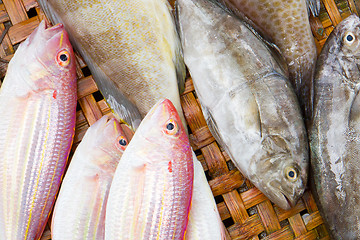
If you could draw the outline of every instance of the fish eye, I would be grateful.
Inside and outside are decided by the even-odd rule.
[[[128,144],[127,140],[122,136],[120,136],[117,140],[117,144],[118,142],[117,147],[121,150],[125,150],[125,149]]]
[[[60,51],[57,55],[57,56],[56,60],[59,65],[63,67],[67,66],[70,62],[70,55],[68,51],[67,50],[64,50]]]
[[[126,140],[123,138],[122,137],[119,141],[119,144],[122,146],[126,146],[127,144]]]
[[[351,32],[347,32],[344,37],[344,41],[347,45],[351,45],[355,40],[355,37],[353,33]]]
[[[175,120],[171,119],[167,121],[165,125],[164,132],[169,135],[173,135],[177,134],[179,130],[178,125]]]
[[[293,182],[297,180],[298,176],[298,172],[297,171],[294,167],[290,166],[289,166],[285,168],[285,177],[289,180]]]

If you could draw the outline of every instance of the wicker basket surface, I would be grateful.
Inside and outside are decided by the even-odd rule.
[[[272,203],[239,172],[231,162],[229,157],[218,145],[208,129],[195,93],[191,78],[189,76],[186,82],[186,89],[181,98],[182,107],[190,130],[190,141],[203,167],[218,207],[219,212],[231,239],[267,239],[271,240],[280,239],[330,239],[310,190],[306,191],[304,195],[295,207],[288,211],[284,211]],[[6,61],[10,60],[19,43],[23,41],[38,25],[45,16],[35,0],[0,0],[0,32],[8,30],[0,47],[0,77],[3,78],[7,65]],[[88,127],[103,115],[111,113],[109,108],[98,89],[89,71],[81,57],[77,56],[78,98],[76,129],[75,137],[71,155],[80,142]],[[344,18],[353,13],[359,13],[360,1],[355,0],[322,0],[320,17],[310,17],[311,26],[319,52],[333,28]],[[51,239],[49,222],[41,239]],[[130,138],[132,133],[128,132]]]

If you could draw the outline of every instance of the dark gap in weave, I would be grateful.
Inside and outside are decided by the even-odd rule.
[[[205,175],[208,182],[209,181],[212,179],[209,173],[209,171],[205,171]]]
[[[202,153],[200,149],[199,149],[195,151],[194,151],[196,156],[202,155]]]
[[[267,233],[264,231],[259,234],[258,235],[259,239],[265,239],[263,238],[267,237]]]
[[[258,213],[256,206],[252,206],[254,207],[249,207],[251,208],[247,209],[247,212],[249,215],[250,216],[254,215]]]
[[[104,98],[101,93],[100,91],[97,91],[93,93],[94,99],[95,97],[96,102],[98,102],[104,99]]]
[[[236,168],[232,161],[231,160],[226,162],[228,167],[229,171],[236,169]]]
[[[193,92],[195,99],[198,99],[197,95],[195,91],[193,91]],[[201,104],[200,107],[201,109]]]
[[[189,125],[185,126],[187,127],[188,133],[189,135],[192,134],[191,127],[190,129]]]
[[[20,44],[20,43],[13,45],[13,48],[15,52],[18,48]]]
[[[77,102],[76,111],[80,111],[81,109],[79,102]]]
[[[289,221],[286,219],[280,222],[281,229],[282,228],[289,225]]]
[[[226,228],[230,227],[230,226],[234,225],[234,222],[232,218],[230,216],[230,218],[223,220],[223,222]]]
[[[248,186],[247,186],[245,178],[244,179],[244,184],[241,185],[240,188],[237,189],[239,193],[241,193],[245,192],[249,190]]]
[[[305,225],[308,223],[309,219],[308,218],[309,214],[307,210],[308,209],[305,209],[300,212],[300,216],[301,216],[303,221]]]
[[[30,18],[34,17],[38,15],[35,8],[31,8],[27,13],[28,17]]]
[[[187,66],[185,66],[186,71],[186,75],[185,79],[186,79],[190,77],[190,74],[188,70]]]
[[[91,73],[88,67],[86,65],[85,67],[81,69],[85,77],[92,75],[91,74]]]
[[[214,198],[216,203],[218,204],[219,203],[224,202],[224,197],[223,199],[222,195],[220,195],[215,197]]]
[[[308,214],[308,213],[307,209],[305,209],[301,211],[300,214],[302,216],[306,214]]]

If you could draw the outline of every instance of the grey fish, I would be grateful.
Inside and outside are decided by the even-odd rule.
[[[336,239],[360,239],[360,179],[359,175],[360,169],[359,159],[360,155],[360,100],[358,96],[360,85],[360,20],[356,15],[352,15],[340,23],[333,31],[328,38],[318,59],[316,74],[314,80],[315,94],[313,122],[309,131],[311,154],[311,166],[313,178],[314,195],[331,235]]]
[[[193,79],[196,92],[200,101],[204,115],[210,130],[216,139],[231,157],[238,169],[260,190],[272,201],[284,209],[288,209],[295,204],[304,191],[307,181],[308,157],[308,146],[304,124],[296,97],[281,65],[276,62],[277,57],[272,54],[262,40],[255,35],[237,18],[218,6],[214,2],[206,0],[177,0],[177,15],[179,23],[179,31],[184,53],[184,59]]]
[[[185,125],[180,104],[178,85],[184,87],[185,70],[179,41],[169,3],[165,0],[153,0],[149,1],[139,0],[126,1],[122,0],[116,0],[112,1],[104,0],[38,0],[39,3],[48,17],[55,23],[62,22],[69,33],[72,44],[85,60],[102,94],[116,115],[123,119],[135,129],[139,125],[142,118],[159,99],[166,98],[171,100],[177,109]]]
[[[250,22],[253,27],[264,37],[278,46],[285,58],[288,65],[289,73],[289,79],[292,83],[298,98],[300,105],[303,110],[304,116],[307,121],[311,118],[312,114],[313,88],[313,79],[315,63],[316,63],[317,51],[309,23],[307,9],[310,8],[314,15],[318,14],[320,6],[319,0],[227,0],[217,0],[223,3],[235,12],[240,17]]]

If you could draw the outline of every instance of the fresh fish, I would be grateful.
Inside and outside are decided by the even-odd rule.
[[[0,231],[0,239],[13,240],[25,239],[32,240],[40,238],[44,229],[60,185],[73,138],[75,125],[77,92],[76,87],[76,75],[74,54],[66,32],[61,24],[47,29],[42,21],[38,28],[20,45],[10,63],[0,93]]]
[[[54,210],[51,231],[53,240],[57,240],[70,239],[74,240],[91,239],[101,240],[105,238],[105,213],[109,190],[116,168],[128,141],[122,130],[118,121],[114,118],[108,116],[104,116],[90,127],[87,131],[79,146],[77,148],[64,178]]]
[[[330,233],[334,239],[360,239],[360,195],[359,191],[360,185],[360,166],[359,162],[360,154],[360,100],[359,96],[360,80],[360,19],[355,15],[351,15],[340,23],[333,31],[328,38],[318,59],[316,75],[314,81],[315,90],[314,107],[314,117],[309,133],[311,152],[311,165],[314,187],[313,192]]]
[[[187,224],[193,185],[193,159],[188,137],[175,108],[170,101],[166,99],[158,102],[148,113],[137,130],[122,157],[114,176],[110,191],[106,212],[105,231],[105,239],[115,240],[120,239],[136,240],[147,239],[160,239],[164,240],[173,239],[183,239]]]
[[[244,24],[211,1],[205,0],[177,0],[177,11],[179,22],[180,35],[184,52],[184,58],[194,82],[195,89],[201,104],[203,113],[210,130],[221,146],[225,149],[240,171],[271,200],[283,209],[288,209],[295,204],[304,191],[307,181],[308,160],[307,137],[299,106],[290,83],[284,76],[284,72],[264,43],[253,34]]]
[[[202,239],[211,240],[226,240],[225,229],[220,217],[212,192],[208,183],[201,164],[197,159],[193,152],[194,179],[193,184],[193,192],[188,224],[186,231],[185,240],[198,240]]]
[[[260,33],[278,46],[286,60],[289,72],[289,79],[293,85],[305,117],[305,120],[308,122],[312,115],[313,87],[313,81],[314,69],[316,62],[317,52],[316,47],[308,19],[307,6],[311,6],[312,11],[316,14],[319,10],[320,6],[319,0],[224,0],[219,0],[227,5],[231,9],[240,16],[244,18],[243,14],[252,22],[252,26]]]
[[[101,92],[115,113],[136,129],[141,120],[155,103],[162,98],[168,98],[173,102],[185,124],[180,103],[178,84],[184,87],[185,68],[182,58],[180,44],[171,12],[169,3],[165,0],[134,0],[130,2],[123,0],[107,1],[109,0],[85,1],[61,0],[38,0],[46,15],[54,21],[63,23],[70,36],[74,46],[84,58]],[[135,108],[139,109],[140,113]]]

